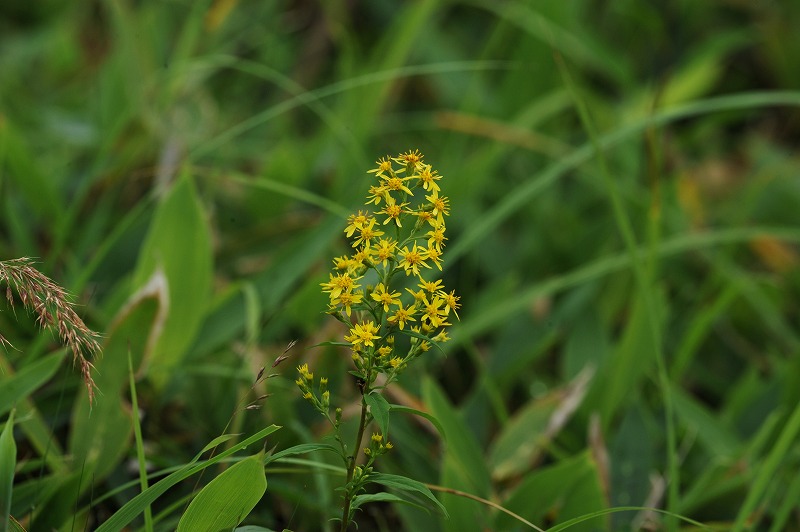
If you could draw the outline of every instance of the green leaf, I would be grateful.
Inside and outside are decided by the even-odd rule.
[[[262,459],[256,455],[242,460],[223,472],[202,489],[192,501],[178,524],[177,532],[217,532],[235,527],[248,515],[265,493],[267,486]]]
[[[493,478],[500,480],[519,474],[530,468],[531,463],[535,456],[542,450],[542,446],[545,442],[545,434],[549,420],[558,407],[560,399],[557,394],[551,394],[540,399],[531,401],[517,412],[503,428],[499,435],[493,442],[488,461],[491,468]]]
[[[191,178],[185,172],[162,200],[156,211],[146,239],[140,253],[133,284],[137,287],[144,286],[156,272],[163,272],[168,290],[169,304],[162,331],[153,348],[151,378],[159,385],[164,385],[169,376],[169,371],[177,365],[197,334],[210,302],[212,283],[212,256],[210,230]]]
[[[310,346],[310,348],[317,347],[330,346],[347,347],[351,347],[353,344],[346,342],[330,341],[327,341],[319,343]]]
[[[242,434],[223,434],[213,439],[202,449],[201,454],[211,450],[217,447],[223,443],[239,436]]]
[[[15,374],[0,373],[0,415],[5,414],[16,404],[28,396],[51,378],[59,367],[64,356],[65,350],[60,351],[44,357],[24,367]]]
[[[489,495],[491,488],[491,480],[487,464],[480,447],[474,435],[437,385],[432,379],[426,378],[422,384],[423,397],[430,410],[440,422],[448,439],[448,445],[446,451],[446,461],[451,461],[458,472],[459,486],[448,486],[467,491],[485,498]]]
[[[14,420],[14,411],[12,410],[0,436],[0,530],[6,532],[9,528],[12,496],[16,464],[16,454],[17,452],[13,434]]]
[[[421,495],[443,514],[447,517],[448,514],[446,509],[426,486],[420,482],[403,476],[383,473],[373,473],[368,477],[370,482],[380,484],[386,487],[402,491]]]
[[[273,455],[269,456],[265,459],[265,465],[289,456],[304,454],[320,450],[329,451],[339,455],[341,454],[340,449],[330,444],[316,443],[311,443],[307,444],[301,444],[288,448]]]
[[[446,434],[442,425],[436,417],[426,412],[402,405],[390,404],[390,411],[396,411],[402,413],[409,413],[423,418],[429,421],[436,429],[444,442],[446,443]]]
[[[382,435],[388,439],[389,421],[389,416],[390,406],[386,399],[377,391],[373,391],[365,396],[364,397],[365,402],[369,405],[371,414],[377,422]]]
[[[95,362],[97,368],[95,382],[102,393],[94,405],[90,405],[84,392],[78,400],[72,414],[72,424],[69,440],[69,449],[74,458],[75,469],[87,468],[92,474],[86,477],[99,481],[112,471],[128,450],[133,431],[132,416],[126,393],[129,371],[127,360],[130,351],[134,371],[140,367],[146,355],[147,346],[152,344],[158,336],[158,331],[168,304],[162,284],[157,281],[161,277],[155,276],[149,285],[135,294],[116,317],[107,335],[104,347],[104,356]],[[81,489],[87,489],[91,484],[87,482]]]
[[[739,454],[741,445],[733,431],[731,430],[703,405],[681,390],[679,386],[672,384],[672,390],[675,412],[684,425],[697,433],[698,440],[719,460],[731,459]]]
[[[423,505],[399,497],[393,494],[385,492],[379,492],[381,493],[359,495],[354,498],[351,504],[351,508],[356,509],[365,504],[375,502],[403,503],[415,506],[419,508],[427,510]]]
[[[549,514],[559,522],[592,512],[605,509],[606,505],[599,479],[599,473],[596,465],[587,452],[582,454],[536,470],[530,473],[520,482],[503,503],[505,508],[534,523],[544,521]],[[493,529],[506,530],[514,527],[517,521],[506,514],[498,514]]]
[[[95,532],[115,532],[122,529],[134,519],[160,496],[176,484],[214,464],[218,463],[234,453],[262,439],[268,435],[280,429],[279,425],[271,425],[243,441],[225,450],[216,456],[200,464],[196,463],[202,454],[201,452],[190,462],[180,469],[161,480],[129,501],[105,522],[97,528]]]
[[[490,496],[492,488],[490,475],[485,457],[473,431],[469,428],[462,416],[451,404],[443,392],[431,378],[424,378],[422,385],[422,395],[425,403],[431,413],[439,419],[447,436],[448,443],[443,453],[439,484],[486,498]],[[486,528],[488,524],[487,514],[472,501],[446,492],[442,496],[442,502],[451,517],[442,527],[444,531],[454,531]]]

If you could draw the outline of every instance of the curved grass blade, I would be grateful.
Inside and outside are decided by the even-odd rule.
[[[714,530],[714,529],[702,523],[676,513],[656,508],[632,506],[626,506],[624,507],[618,507],[601,510],[568,520],[553,527],[549,528],[547,532],[559,532],[567,529],[579,523],[587,521],[594,518],[616,513],[628,511],[650,511],[669,516],[673,518],[678,519],[704,530]]]
[[[7,532],[9,529],[11,518],[11,505],[16,463],[16,446],[13,435],[14,419],[14,410],[12,410],[0,436],[0,530]]]

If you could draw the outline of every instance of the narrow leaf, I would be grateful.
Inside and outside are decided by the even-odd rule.
[[[3,430],[0,434],[0,530],[7,532],[9,528],[12,495],[16,463],[16,446],[13,435],[14,417],[14,411],[12,410]]]
[[[396,411],[402,413],[409,413],[423,418],[429,421],[436,429],[444,442],[446,443],[446,435],[442,425],[436,417],[426,412],[402,405],[390,404],[390,411]]]
[[[403,503],[415,506],[419,508],[427,510],[424,506],[420,505],[408,500],[399,497],[393,494],[385,492],[379,492],[381,493],[359,495],[352,501],[351,508],[356,509],[365,504],[373,502]]]
[[[339,449],[333,445],[320,443],[310,443],[308,444],[301,444],[288,448],[273,455],[269,456],[265,459],[265,465],[285,457],[305,454],[319,450],[323,450],[333,452],[337,454],[341,454]]]
[[[406,492],[414,493],[422,495],[436,508],[446,516],[448,515],[446,509],[426,486],[420,482],[403,476],[383,473],[374,473],[369,476],[369,482],[380,484],[390,488]]]
[[[6,414],[16,403],[20,402],[52,377],[60,365],[65,353],[64,349],[58,351],[24,367],[14,375],[7,374],[0,374],[0,415]]]

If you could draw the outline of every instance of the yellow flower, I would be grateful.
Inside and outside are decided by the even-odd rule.
[[[367,205],[374,203],[376,206],[380,204],[381,200],[390,198],[388,191],[388,188],[384,185],[376,186],[372,185],[374,186],[370,186],[367,198],[368,198]]]
[[[348,217],[348,225],[345,230],[345,234],[346,234],[348,238],[352,237],[356,230],[360,230],[368,220],[367,212],[366,214],[359,210],[357,214],[353,214]]]
[[[427,257],[426,254],[426,250],[418,247],[415,242],[410,252],[406,246],[400,252],[401,258],[399,265],[404,268],[406,275],[410,275],[412,273],[418,276],[420,275],[420,266],[427,268],[431,268],[425,261]]]
[[[433,336],[433,340],[440,343],[443,343],[449,340],[450,340],[445,330],[441,330],[434,338]]]
[[[360,285],[355,284],[356,279],[347,274],[338,274],[335,276],[329,273],[330,281],[326,283],[319,283],[323,288],[323,292],[329,293],[332,301],[337,298],[344,292],[349,292],[356,288],[358,288]]]
[[[364,223],[359,230],[359,237],[352,245],[354,248],[363,243],[365,249],[369,249],[371,239],[372,239],[385,234],[381,231],[373,229],[373,227],[376,222],[375,218],[370,217],[368,222]]]
[[[314,374],[309,371],[308,364],[301,364],[303,365],[297,367],[297,371],[300,373],[301,377],[305,379],[306,380],[313,380],[313,375]]]
[[[445,228],[444,224],[440,224],[435,226],[432,230],[427,232],[425,236],[429,237],[428,242],[428,248],[434,248],[438,251],[441,252],[444,245],[444,241],[448,239],[444,236]]]
[[[416,166],[423,161],[423,156],[417,148],[413,152],[410,150],[406,152],[401,154],[397,157],[391,159],[398,163],[412,166]]]
[[[429,260],[431,260],[438,269],[442,272],[442,262],[440,258],[442,254],[442,252],[434,247],[426,249],[426,254]]]
[[[394,253],[398,244],[394,240],[388,239],[380,238],[375,246],[371,248],[371,252],[375,257],[377,263],[381,263],[385,268],[388,260],[394,260]]]
[[[393,351],[392,347],[388,345],[384,345],[378,349],[378,352],[379,356],[384,357],[389,355]]]
[[[399,292],[388,292],[383,284],[384,283],[379,283],[371,294],[371,297],[376,301],[382,304],[385,312],[389,312],[389,306],[395,304],[400,305]]]
[[[398,357],[393,357],[389,362],[390,365],[394,368],[398,368],[402,363],[402,359]]]
[[[386,175],[387,173],[391,175],[393,172],[391,159],[387,156],[385,156],[376,161],[377,168],[369,170],[367,173],[375,173],[379,177]]]
[[[422,289],[432,294],[437,291],[441,290],[443,288],[441,280],[431,281],[427,281],[423,280],[417,285]]]
[[[443,215],[449,216],[449,199],[445,197],[441,197],[438,195],[438,191],[434,190],[432,194],[424,197],[429,201],[433,208],[432,213],[437,216],[437,220],[441,222],[443,219]]]
[[[419,219],[419,224],[424,224],[422,223],[427,222],[432,226],[436,227],[439,223],[433,213],[429,210],[422,209],[413,212]]]
[[[348,270],[350,266],[350,258],[346,256],[341,256],[333,258],[334,267],[338,270]]]
[[[436,181],[441,179],[441,176],[435,171],[431,171],[431,165],[423,164],[420,172],[417,176],[422,185],[423,189],[431,191],[439,191],[440,189]]]
[[[412,306],[406,307],[405,308],[399,303],[399,307],[392,316],[388,318],[388,322],[394,324],[398,324],[400,329],[403,330],[406,322],[409,321],[417,321],[413,316],[416,312],[416,307]]]
[[[460,296],[456,296],[455,291],[451,291],[449,294],[439,290],[438,295],[444,299],[445,305],[444,310],[446,316],[452,310],[456,317],[460,319],[457,313],[457,311],[461,306],[461,304],[457,302],[460,300]]]
[[[388,217],[384,220],[383,225],[387,224],[393,220],[398,227],[402,227],[400,220],[400,216],[405,212],[403,208],[410,203],[403,203],[398,205],[394,199],[388,196],[386,206],[376,214],[386,214]]]
[[[395,177],[384,178],[383,186],[387,189],[387,202],[388,200],[388,194],[392,191],[402,191],[409,195],[413,196],[413,194],[410,190],[405,183],[409,178],[407,177],[403,177],[393,176]]]
[[[420,290],[416,292],[406,287],[406,291],[410,293],[414,298],[416,303],[417,302],[421,302],[425,300],[426,296],[424,290]]]
[[[343,292],[336,298],[331,301],[331,305],[334,307],[338,306],[344,309],[348,317],[351,315],[351,306],[358,304],[362,301],[363,297],[362,293]]]
[[[381,338],[375,334],[378,330],[373,321],[368,321],[363,324],[357,324],[352,329],[351,327],[349,336],[345,336],[345,340],[351,343],[355,347],[356,347],[363,343],[366,346],[374,346],[373,340]]]
[[[444,324],[446,320],[446,314],[443,308],[439,308],[444,304],[444,300],[437,296],[435,296],[429,301],[426,296],[423,302],[423,307],[424,311],[421,319],[423,322],[427,322],[434,328],[438,327]]]
[[[351,258],[351,262],[352,266],[351,271],[356,271],[360,268],[369,263],[370,248],[361,248],[354,253]]]
[[[373,433],[371,439],[373,441],[379,443],[381,442],[383,438],[381,434],[379,433]]]

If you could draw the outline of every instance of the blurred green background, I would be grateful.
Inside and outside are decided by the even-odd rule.
[[[145,450],[153,473],[184,464],[225,429],[237,404],[267,393],[261,409],[237,414],[227,431],[251,434],[273,422],[284,427],[266,441],[277,449],[324,438],[328,428],[296,392],[294,366],[305,361],[332,381],[333,401],[350,414],[359,394],[347,375],[348,355],[331,347],[305,349],[342,336],[340,324],[324,314],[328,298],[319,291],[334,257],[347,251],[342,232],[348,212],[362,207],[375,159],[415,148],[443,175],[442,192],[452,200],[443,284],[462,295],[463,310],[442,355],[433,351],[388,393],[390,401],[427,410],[442,422],[448,441],[417,419],[392,416],[393,453],[381,459],[380,469],[487,498],[544,528],[609,507],[660,507],[719,529],[800,530],[800,304],[800,161],[796,152],[800,135],[800,2],[470,1],[256,1],[102,0],[78,2],[3,0],[0,12],[0,258],[35,257],[41,270],[71,291],[87,324],[105,335],[105,355],[97,361],[99,400],[89,417],[84,389],[66,357],[31,389],[13,395],[7,382],[60,348],[51,334],[39,334],[32,317],[1,302],[0,330],[18,349],[1,352],[2,414],[16,401],[18,462],[12,513],[32,531],[92,529],[138,492],[128,378],[128,351],[135,366]],[[246,523],[277,529],[332,530],[341,478],[318,466],[333,458],[316,454],[268,470],[269,489]],[[369,505],[359,514],[363,530],[526,530],[527,526],[482,503],[443,493],[450,520],[412,506]],[[635,510],[596,517],[569,530],[676,526],[661,514]],[[173,530],[194,486],[191,481],[169,492],[153,506],[159,530]],[[260,367],[280,375],[250,390]],[[289,360],[272,370],[273,360],[296,338]]]

